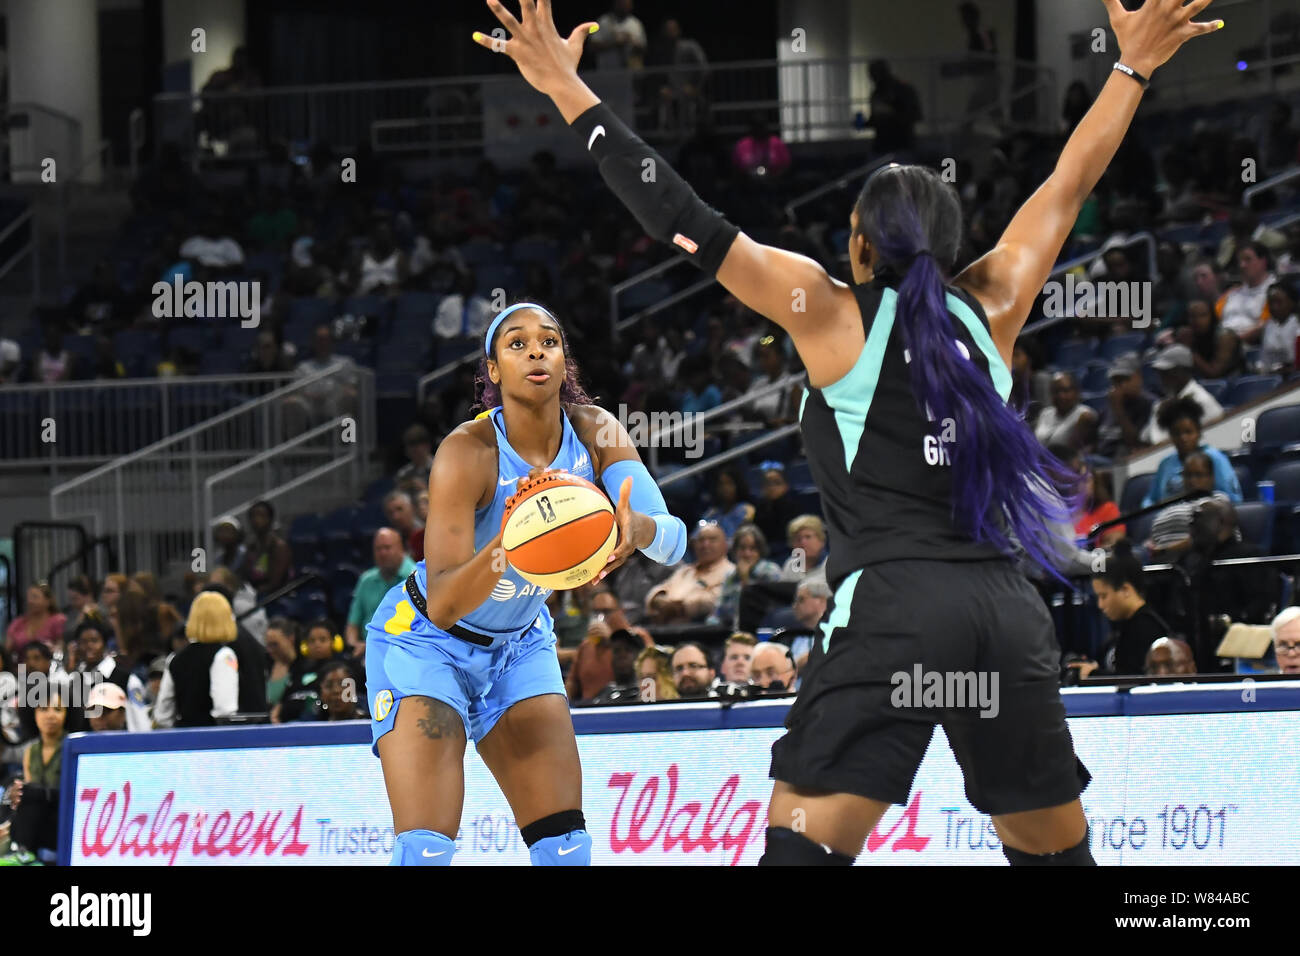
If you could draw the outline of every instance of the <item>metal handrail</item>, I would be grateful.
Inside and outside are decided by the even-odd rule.
[[[290,449],[307,443],[318,436],[339,428],[349,416],[340,415],[276,446],[205,478],[203,491],[205,543],[208,553],[214,553],[213,524],[217,517],[213,507],[213,496],[215,485],[221,481],[282,454]],[[332,460],[291,481],[295,485],[309,479],[313,479],[346,461],[356,464],[358,443],[353,443],[353,449],[348,458]],[[229,508],[222,509],[222,513],[238,514],[249,508],[256,499],[251,499]],[[257,498],[267,498],[266,493],[261,493]]]
[[[25,222],[31,220],[31,236],[26,244],[16,251],[0,268],[0,279],[4,278],[21,260],[24,256],[30,254],[33,260],[33,296],[38,299],[40,294],[39,273],[39,242],[38,223],[31,205],[0,234],[0,242]]]
[[[1300,178],[1300,164],[1244,189],[1242,196],[1242,206],[1249,208],[1253,197],[1261,192],[1266,191],[1281,183]]]
[[[1148,231],[1142,231],[1131,235],[1122,242],[1114,244],[1109,248],[1125,248],[1140,243],[1145,243],[1148,247],[1148,276],[1153,277],[1158,274],[1156,252],[1158,240],[1154,234]],[[1076,267],[1090,263],[1105,253],[1099,249],[1081,255],[1054,266],[1048,278],[1061,275]]]
[[[892,152],[862,165],[821,186],[816,188],[793,199],[784,206],[786,216],[793,220],[794,210],[828,193],[848,187],[850,181],[863,177],[878,168],[896,160],[897,153]]]
[[[782,392],[794,385],[806,380],[805,373],[789,373],[773,382],[700,413],[694,413],[688,417],[693,426],[747,407],[759,398],[775,392]],[[650,465],[651,472],[658,474],[658,450],[665,439],[675,435],[687,426],[687,416],[683,416],[679,422],[665,429],[656,428],[648,438]],[[776,440],[768,435],[737,446],[748,450]],[[729,454],[730,450],[708,459],[707,467],[736,456]],[[782,436],[787,433],[778,429]],[[698,467],[693,464],[690,469]]]
[[[479,360],[481,356],[477,349],[442,365],[427,373],[418,380],[416,386],[417,401],[421,403],[425,400],[426,387],[431,383],[453,372],[459,367]]]
[[[783,439],[798,432],[801,426],[796,422],[779,428],[766,434],[720,453],[702,462],[697,463],[656,479],[657,483],[662,486],[708,471],[727,461],[746,455],[753,450]]]
[[[274,372],[270,373],[251,373],[236,375],[176,376],[167,378],[149,377],[117,379],[101,379],[44,383],[20,383],[5,386],[6,395],[25,390],[33,392],[111,389],[151,387],[168,388],[180,388],[196,386],[254,383],[272,379],[288,380],[286,384],[292,384],[295,377],[293,372]],[[201,423],[194,428],[202,427]]]
[[[50,493],[52,498],[114,470],[121,468],[169,445],[181,443],[200,433],[236,416],[246,414],[256,405],[272,403],[321,380],[336,374],[340,363],[336,362],[325,368],[298,379],[272,392],[178,432],[84,474],[56,486]]]

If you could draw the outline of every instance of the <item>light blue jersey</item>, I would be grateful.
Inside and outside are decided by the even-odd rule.
[[[426,696],[449,704],[462,716],[468,740],[481,740],[514,702],[543,694],[566,694],[556,654],[553,622],[544,603],[551,589],[533,585],[508,566],[488,600],[458,621],[457,626],[491,640],[480,647],[437,627],[417,611],[402,583],[388,593],[367,626],[367,691],[371,704],[374,751],[381,737],[393,728],[400,703],[406,696]],[[498,473],[493,501],[475,512],[475,548],[476,554],[499,534],[506,501],[532,467],[518,455],[507,440],[501,407],[496,407],[489,416],[495,428],[498,451]],[[564,433],[559,451],[549,468],[565,471],[594,482],[594,471],[590,456],[562,411]],[[427,595],[426,564],[422,559],[415,569],[420,594]]]

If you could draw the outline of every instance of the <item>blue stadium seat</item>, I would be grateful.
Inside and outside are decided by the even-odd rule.
[[[787,483],[794,489],[806,489],[815,487],[808,461],[803,458],[787,463],[786,472]]]
[[[116,333],[113,337],[114,351],[120,361],[126,363],[129,357],[158,351],[163,336],[158,332],[128,329]]]
[[[353,562],[355,551],[352,531],[341,529],[336,529],[325,534],[322,538],[324,555],[328,564]]]
[[[1231,406],[1233,403],[1226,400],[1230,385],[1229,381],[1222,379],[1200,379],[1199,384],[1217,401],[1226,408]]]
[[[485,265],[505,263],[508,257],[505,249],[501,244],[482,240],[474,240],[457,247],[466,265],[476,270]]]
[[[1162,395],[1162,387],[1160,373],[1155,369],[1149,365],[1144,365],[1142,370],[1143,384],[1146,389],[1153,395],[1158,397]]]
[[[1134,518],[1126,522],[1126,538],[1136,546],[1142,546],[1150,536],[1152,527],[1158,512]]]
[[[798,506],[799,514],[810,514],[821,516],[823,512],[820,494],[815,489],[795,492],[792,496]]]
[[[1300,502],[1300,461],[1281,461],[1269,468],[1263,478],[1275,483],[1275,501],[1279,503],[1287,503],[1292,504]]]
[[[1155,479],[1155,472],[1128,477],[1121,494],[1119,508],[1121,513],[1128,513],[1141,507],[1142,501]]]
[[[394,323],[390,331],[390,336],[398,334],[402,330],[417,327],[422,335],[427,335],[442,296],[424,292],[408,292],[398,295],[396,302]]]
[[[1256,483],[1251,470],[1248,466],[1241,464],[1237,464],[1232,466],[1242,490],[1244,501],[1252,501],[1256,499],[1257,495]]]
[[[354,530],[368,530],[370,534],[387,523],[387,517],[384,512],[381,501],[371,501],[357,507],[353,526]]]
[[[231,375],[238,374],[242,369],[242,356],[238,353],[224,351],[206,350],[201,354],[199,368],[202,375]]]
[[[1235,406],[1247,403],[1268,393],[1280,386],[1282,381],[1281,376],[1275,375],[1256,375],[1237,378],[1228,392],[1227,399],[1224,406]]]
[[[1109,375],[1110,366],[1104,363],[1092,362],[1078,374],[1081,391],[1088,393],[1107,393],[1110,384]]]
[[[372,316],[378,318],[381,322],[387,318],[390,313],[390,303],[388,299],[375,295],[364,295],[347,298],[343,301],[338,310],[340,314],[350,314],[356,316]]]
[[[180,325],[171,327],[166,331],[167,349],[180,348],[185,348],[197,353],[202,353],[209,347],[210,337],[208,327],[193,325]]]
[[[1104,391],[1083,391],[1080,396],[1081,402],[1095,411],[1099,416],[1104,414],[1109,403],[1108,392]]]
[[[229,323],[223,328],[221,336],[221,345],[224,350],[235,353],[242,358],[253,350],[256,344],[256,339],[262,330],[261,326],[255,327],[245,327],[240,323]]]
[[[289,539],[294,564],[299,566],[319,563],[321,555],[320,550],[321,538],[315,534],[303,534]]]
[[[1300,442],[1300,403],[1267,409],[1259,414],[1256,423],[1255,441],[1251,447],[1254,453],[1260,455],[1269,455],[1279,453],[1285,446]]]
[[[1095,357],[1097,352],[1096,343],[1090,340],[1071,339],[1064,342],[1058,346],[1051,360],[1051,364],[1057,368],[1065,368],[1074,369],[1082,366]]]
[[[306,513],[295,516],[291,521],[289,527],[289,537],[292,538],[304,535],[319,534],[321,519],[317,513]]]
[[[345,531],[350,534],[354,529],[361,510],[358,506],[348,505],[337,508],[331,512],[322,516],[319,529],[319,533],[324,536],[336,531]]]
[[[1256,545],[1266,555],[1272,553],[1274,534],[1275,504],[1267,502],[1252,501],[1239,504],[1236,507],[1238,522],[1243,538],[1248,542]]]
[[[1147,338],[1146,333],[1140,332],[1113,335],[1101,345],[1098,356],[1108,361],[1112,361],[1120,355],[1129,352],[1136,352],[1141,354]]]
[[[652,279],[640,283],[630,288],[619,298],[620,308],[630,313],[641,310],[657,304],[674,293],[672,286],[665,282]]]
[[[507,299],[519,290],[520,282],[520,273],[514,266],[506,263],[498,264],[485,264],[475,269],[476,291],[480,294],[489,299],[493,298],[494,290],[499,289],[505,290]]]
[[[515,242],[510,252],[510,259],[517,263],[539,262],[546,264],[550,264],[556,261],[560,254],[559,244],[551,239],[532,237],[525,237]]]
[[[368,484],[365,489],[362,498],[364,502],[382,502],[383,497],[396,486],[392,476],[381,476]]]
[[[332,300],[313,297],[294,298],[289,303],[285,330],[286,338],[296,341],[296,336],[290,330],[305,329],[308,333],[317,324],[330,322],[336,314],[336,305]]]
[[[436,344],[436,365],[440,366],[458,360],[469,354],[477,353],[481,345],[481,341],[477,338],[456,338],[454,339],[439,339]]]

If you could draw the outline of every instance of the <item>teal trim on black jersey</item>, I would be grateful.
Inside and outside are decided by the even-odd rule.
[[[897,293],[887,288],[882,295],[879,309],[858,359],[847,374],[835,382],[819,389],[833,411],[844,448],[846,469],[851,472],[854,460],[860,448],[868,414],[878,385],[886,348],[895,321]]]
[[[988,360],[989,373],[996,391],[1004,403],[1009,400],[1012,388],[1012,376],[992,340],[989,331],[964,301],[949,291],[946,295],[946,305],[949,311],[957,317],[967,329]]]
[[[847,626],[849,622],[852,597],[863,570],[859,569],[844,578],[836,589],[833,596],[833,610],[826,620],[821,623],[820,627],[823,633],[823,652],[828,654],[830,640],[834,629]]]

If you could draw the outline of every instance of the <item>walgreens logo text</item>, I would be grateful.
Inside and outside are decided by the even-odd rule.
[[[714,794],[708,811],[700,818],[704,805],[703,800],[689,800],[678,805],[679,771],[677,764],[671,764],[662,777],[656,774],[644,779],[627,815],[623,816],[624,804],[632,790],[637,774],[632,772],[615,772],[610,775],[607,787],[621,791],[610,822],[610,849],[615,853],[674,852],[690,853],[698,849],[707,853],[719,849],[730,854],[729,865],[738,865],[748,843],[762,839],[766,825],[766,808],[759,800],[747,800],[733,810],[732,806],[740,784],[740,774],[731,774]],[[882,833],[883,819],[867,838],[866,850],[873,853],[890,843],[893,852],[903,850],[922,851],[932,838],[916,834],[922,793],[918,791],[893,825]],[[661,805],[659,800],[661,787],[666,791]]]
[[[132,814],[131,785],[129,781],[123,784],[120,797],[117,791],[107,792],[101,801],[99,788],[87,788],[80,791],[79,800],[88,804],[80,834],[81,850],[86,858],[123,857],[160,857],[172,866],[182,852],[195,861],[223,857],[252,859],[260,852],[262,856],[303,857],[310,846],[299,839],[304,808],[301,804],[291,819],[281,827],[282,811],[264,811],[259,817],[254,810],[246,810],[236,818],[234,811],[223,810],[214,816],[202,811],[172,813],[175,791],[168,791],[156,808]]]

